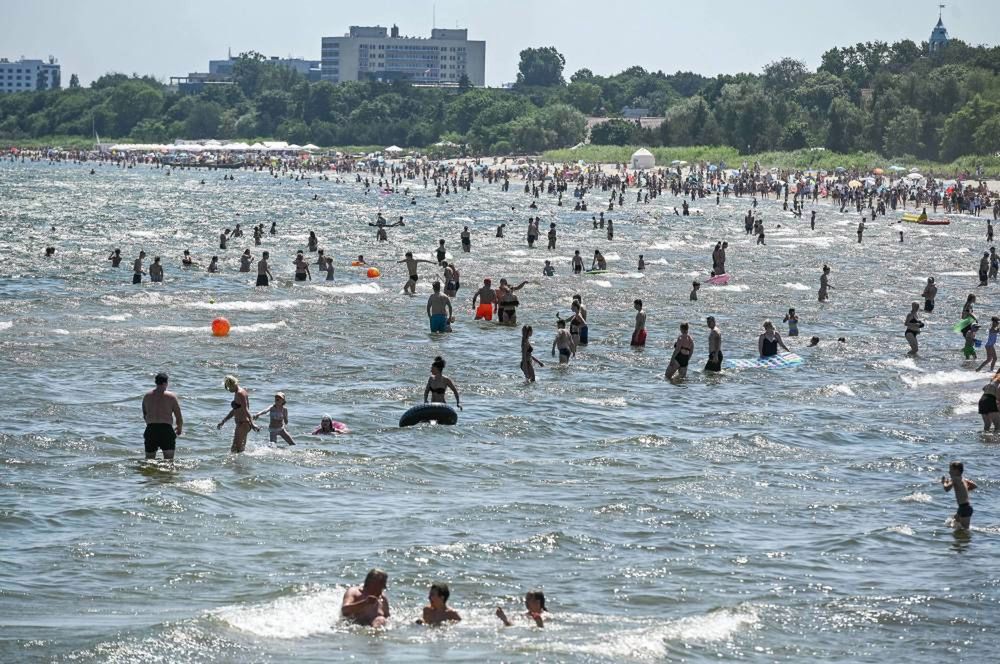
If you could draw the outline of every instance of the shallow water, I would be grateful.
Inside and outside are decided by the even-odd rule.
[[[706,217],[673,217],[674,197],[614,211],[615,241],[592,229],[589,217],[541,198],[543,222],[559,221],[559,251],[525,248],[526,197],[515,180],[506,195],[491,186],[439,199],[415,185],[416,207],[402,196],[368,195],[355,183],[299,182],[240,172],[235,183],[207,173],[101,167],[3,163],[0,173],[0,386],[7,396],[0,438],[0,533],[0,661],[329,661],[353,655],[378,661],[884,661],[978,660],[998,645],[1000,525],[992,506],[998,440],[981,436],[975,405],[985,377],[960,359],[960,338],[949,331],[968,292],[978,292],[980,317],[996,309],[997,287],[974,288],[986,220],[957,217],[949,228],[903,225],[907,241],[900,246],[895,222],[873,221],[858,246],[855,217],[821,204],[816,231],[762,200],[768,246],[756,247],[742,233],[748,199],[697,201]],[[536,354],[546,362],[556,313],[579,291],[589,310],[591,343],[566,370],[547,364],[535,386],[522,385],[518,331],[471,320],[471,292],[486,277],[526,280],[518,318],[534,325]],[[393,263],[408,249],[428,259],[440,236],[457,252],[462,225],[473,229],[473,254],[455,256],[463,275],[454,334],[429,336],[423,311],[433,266],[422,265],[417,299],[400,295],[405,272]],[[706,314],[719,319],[727,357],[753,357],[761,320],[780,318],[790,305],[798,309],[802,336],[786,340],[806,361],[797,368],[703,374]],[[275,447],[257,433],[243,456],[228,455],[230,430],[215,430],[230,401],[221,384],[226,373],[237,373],[259,411],[279,388],[287,397],[296,448]],[[161,369],[181,397],[186,423],[175,466],[142,463],[140,398]],[[179,267],[183,248],[207,265],[222,227],[277,220],[280,235],[266,240],[278,284],[256,290],[235,257],[253,238],[232,241],[218,276]],[[457,427],[396,428],[402,411],[420,400],[430,359],[444,354],[466,405]],[[378,635],[337,621],[341,593],[374,565],[388,569],[395,624]],[[953,457],[963,459],[978,489],[971,535],[957,538],[945,525],[955,501],[935,483]],[[291,258],[313,228],[336,261],[336,281],[292,285]],[[906,358],[901,322],[931,273],[941,289],[917,359]],[[430,581],[448,580],[462,624],[432,631],[414,625]],[[496,604],[516,614],[525,589],[543,586],[552,618],[546,629],[497,627]],[[680,320],[693,323],[697,352],[687,382],[670,386],[661,378]],[[688,302],[691,279],[707,276],[712,245],[728,238],[730,285],[701,288],[699,302]],[[164,258],[166,283],[131,286],[127,266],[140,248]],[[610,272],[597,278],[568,275],[573,248],[607,253]],[[636,296],[647,302],[649,342],[642,352],[628,347]],[[378,210],[408,219],[382,246],[366,224]],[[353,433],[330,440],[308,437],[324,412],[349,424]],[[377,282],[347,265],[359,252],[384,268]],[[822,263],[833,266],[831,303],[815,302]],[[208,323],[219,313],[234,324],[230,338],[211,338]],[[127,257],[118,271],[103,260],[115,245]],[[558,277],[540,277],[545,258],[555,258]],[[651,266],[643,276],[634,271],[640,252]],[[505,220],[509,237],[495,240],[495,226]],[[55,260],[40,258],[49,243],[59,248]]]

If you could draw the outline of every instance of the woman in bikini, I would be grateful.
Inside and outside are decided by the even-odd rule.
[[[445,360],[440,356],[436,356],[431,364],[431,374],[426,385],[424,395],[424,403],[428,403],[428,395],[431,403],[446,403],[445,394],[447,389],[451,389],[455,397],[457,407],[461,410],[460,399],[459,393],[453,381],[442,374],[446,364]]]

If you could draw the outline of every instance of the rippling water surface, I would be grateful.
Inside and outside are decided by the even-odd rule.
[[[902,246],[893,219],[870,223],[862,245],[855,243],[856,217],[821,204],[816,232],[771,201],[760,202],[769,244],[756,248],[742,231],[748,199],[700,200],[705,217],[675,218],[673,196],[616,211],[613,243],[589,223],[604,194],[590,195],[592,213],[575,213],[544,196],[539,204],[544,223],[558,221],[559,251],[525,248],[526,198],[516,180],[507,194],[487,185],[441,199],[415,185],[416,206],[403,196],[367,194],[356,183],[304,182],[240,172],[228,183],[218,174],[133,168],[3,163],[0,169],[0,386],[6,396],[0,438],[0,658],[4,661],[329,661],[353,656],[379,661],[890,661],[987,660],[999,644],[1000,520],[994,515],[997,441],[981,435],[975,404],[985,377],[960,360],[961,339],[950,331],[968,291],[978,291],[980,316],[996,310],[997,286],[977,290],[974,272],[986,221],[957,217],[949,228],[905,225]],[[572,293],[581,293],[589,310],[591,342],[565,371],[547,364],[533,387],[522,385],[518,331],[472,320],[471,291],[485,277],[527,280],[518,317],[536,327],[535,347],[546,361],[557,311],[568,312]],[[417,298],[401,295],[405,272],[393,263],[408,249],[428,259],[440,237],[457,251],[463,224],[473,230],[473,254],[455,256],[463,275],[454,334],[431,337],[423,310],[434,270],[423,264]],[[706,314],[720,320],[727,357],[753,357],[762,319],[779,319],[790,305],[798,310],[803,337],[787,341],[806,361],[797,368],[703,374]],[[297,447],[273,446],[256,433],[245,455],[228,455],[230,430],[216,431],[230,399],[220,384],[225,373],[238,374],[258,411],[284,390]],[[143,463],[140,399],[161,369],[181,397],[186,423],[175,466]],[[179,267],[185,247],[206,265],[222,228],[275,220],[280,236],[266,239],[278,284],[265,291],[237,271],[237,256],[253,238],[232,241],[219,275]],[[396,427],[401,412],[420,400],[430,359],[444,354],[466,405],[458,426]],[[378,634],[337,621],[342,592],[374,565],[389,570],[394,625]],[[972,534],[957,538],[945,524],[955,502],[935,481],[957,457],[978,484]],[[292,285],[291,259],[312,228],[336,260],[336,281]],[[932,273],[941,289],[917,359],[906,359],[901,321]],[[461,625],[430,630],[414,625],[430,581],[448,580]],[[552,616],[545,629],[500,627],[492,612],[498,603],[517,614],[524,590],[543,587]],[[693,322],[697,353],[687,382],[672,386],[661,379],[678,324]],[[699,302],[688,302],[691,279],[706,278],[714,242],[729,239],[729,286],[702,288]],[[128,265],[141,248],[165,262],[166,283],[131,286]],[[595,278],[568,275],[574,248],[608,255],[610,272]],[[641,352],[628,347],[636,296],[648,304],[650,340]],[[408,221],[379,246],[367,223],[378,209]],[[308,437],[324,412],[349,424],[353,433],[330,440]],[[360,252],[383,267],[383,278],[370,281],[348,262]],[[815,302],[822,263],[833,266],[831,303]],[[208,322],[221,313],[234,324],[230,338],[211,338]],[[103,259],[117,245],[127,258],[117,271]],[[558,277],[540,277],[544,259],[555,259]],[[507,239],[494,239],[496,224],[509,221]],[[640,252],[651,266],[643,276],[634,270]],[[41,258],[49,243],[59,248],[56,259]]]

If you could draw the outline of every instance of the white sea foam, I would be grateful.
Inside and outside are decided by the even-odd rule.
[[[835,384],[833,385],[829,385],[823,388],[825,392],[832,394],[840,394],[853,397],[857,396],[848,384]]]
[[[127,313],[122,314],[116,314],[103,316],[101,315],[92,316],[91,318],[115,322],[121,322],[127,320],[133,316]]]
[[[973,271],[948,271],[938,273],[939,275],[944,276],[961,276],[965,277],[972,276],[978,276],[978,273]]]
[[[311,286],[315,289],[325,292],[345,294],[377,294],[383,289],[376,283],[366,283],[364,284],[351,284],[340,286],[331,286],[317,285]]]
[[[925,371],[918,366],[913,358],[904,358],[902,359],[888,359],[882,362],[885,365],[909,370],[916,371]]]
[[[905,524],[896,526],[888,527],[886,532],[893,532],[904,535],[909,536],[913,536],[914,532],[911,527]]]
[[[911,494],[903,497],[900,501],[906,502],[929,503],[933,501],[932,497],[929,494],[921,492],[915,492]]]
[[[183,334],[211,334],[210,325],[191,326],[163,325],[145,327],[141,329],[144,331],[150,333]],[[287,327],[285,321],[276,321],[278,322],[258,323],[244,326],[236,325],[231,326],[230,331],[231,334],[242,334],[280,329]]]
[[[678,249],[688,244],[683,241],[661,241],[659,242],[654,242],[650,247],[650,249],[661,250],[667,250]]]
[[[611,281],[601,280],[593,280],[590,282],[594,285],[606,288],[612,287]]]
[[[915,387],[931,385],[940,385],[957,384],[981,381],[985,381],[984,375],[973,371],[951,370],[953,371],[942,371],[920,375],[902,375],[901,377],[904,383],[910,387]]]
[[[14,326],[12,321],[0,321],[0,330],[5,330],[9,329]]]
[[[298,639],[331,632],[339,617],[339,611],[344,589],[340,588],[314,590],[276,599],[266,603],[223,607],[212,612],[218,618],[234,628],[263,638],[284,639]]]
[[[803,291],[810,290],[809,286],[798,282],[787,282],[783,284],[783,287],[794,290]]]
[[[317,300],[302,300],[247,301],[217,302],[189,302],[182,305],[188,308],[209,310],[228,311],[269,311],[279,309],[285,309],[318,302]]]
[[[218,487],[217,483],[212,478],[205,479],[193,480],[180,483],[176,486],[181,489],[204,495],[215,493]]]
[[[750,290],[750,286],[743,284],[726,284],[728,285],[713,286],[713,290],[738,292],[742,292]]]

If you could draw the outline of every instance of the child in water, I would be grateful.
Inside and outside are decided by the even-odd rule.
[[[430,625],[437,625],[447,621],[452,622],[462,621],[459,613],[446,605],[450,595],[450,590],[447,584],[442,582],[437,582],[430,586],[428,597],[428,605],[423,608],[422,617],[415,622],[419,624]]]
[[[975,351],[976,339],[976,334],[979,328],[979,325],[974,323],[967,329],[964,335],[965,339],[965,344],[962,351],[966,360],[972,359],[973,360],[978,359]]]
[[[269,425],[268,429],[270,442],[276,443],[279,436],[290,445],[295,445],[294,441],[288,433],[286,429],[288,422],[288,413],[285,398],[283,392],[277,392],[274,397],[274,404],[268,408],[261,411],[253,416],[254,421],[266,413],[269,414]]]
[[[790,308],[782,321],[788,323],[788,336],[798,336],[798,319],[794,308]]]
[[[543,613],[547,613],[544,594],[542,590],[532,590],[525,594],[525,605],[526,611],[525,616],[533,620],[537,627],[544,627]],[[504,626],[509,627],[513,624],[506,615],[502,607],[498,606],[494,614],[500,619]]]
[[[971,524],[971,517],[974,511],[969,500],[969,491],[976,489],[977,485],[970,480],[963,478],[964,464],[958,461],[952,461],[949,467],[949,478],[942,476],[941,481],[942,487],[946,492],[954,489],[955,496],[958,507],[955,515],[951,521],[955,529],[968,530]]]

